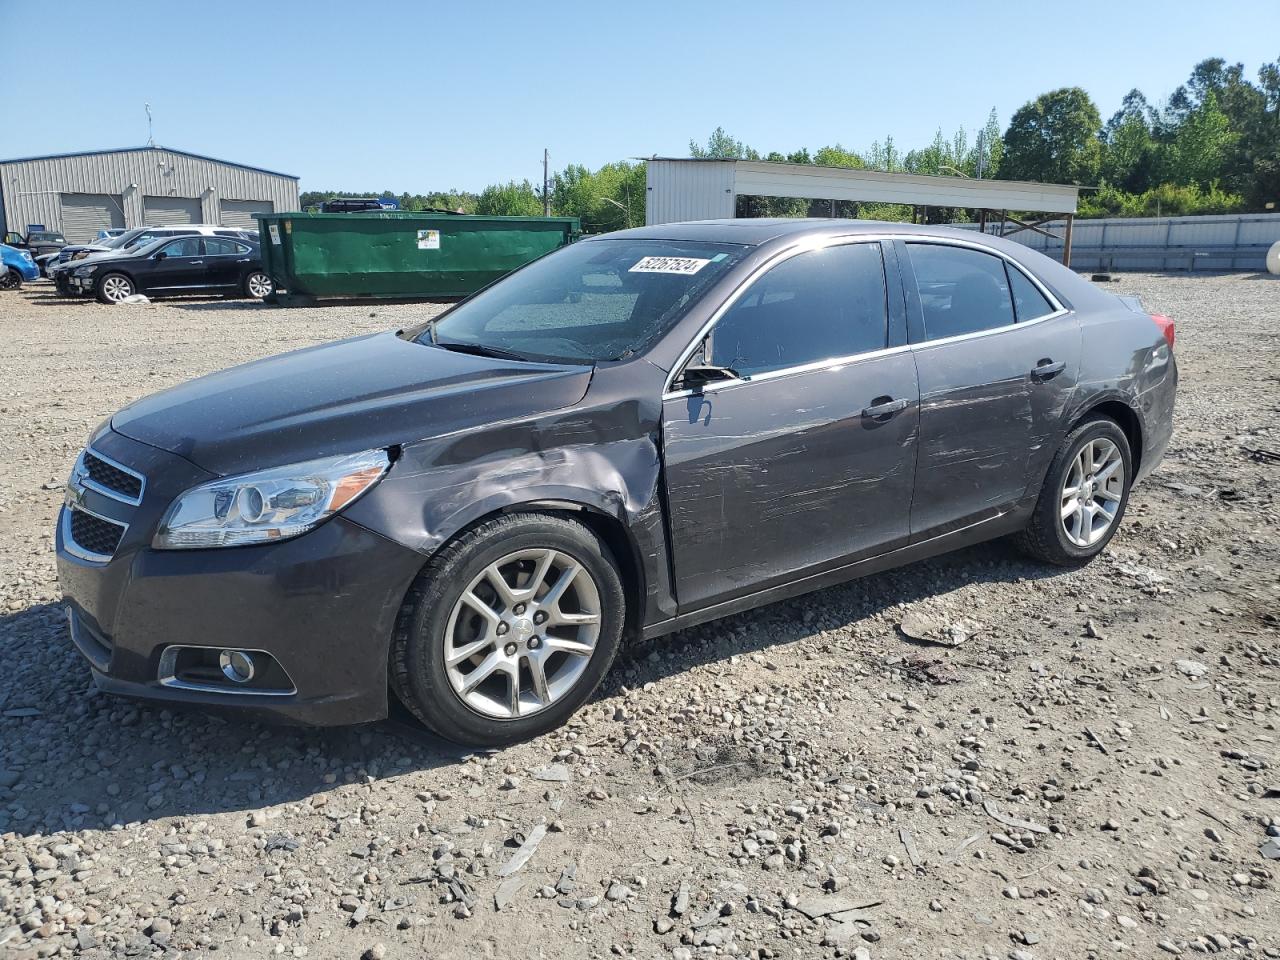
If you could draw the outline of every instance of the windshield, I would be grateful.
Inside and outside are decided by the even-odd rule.
[[[29,242],[53,242],[64,243],[66,242],[61,234],[50,232],[38,232],[30,234]]]
[[[415,333],[417,342],[536,360],[587,362],[621,359],[643,349],[664,333],[706,290],[750,249],[738,244],[691,241],[617,239],[578,242],[534,262],[454,308],[433,325]]]

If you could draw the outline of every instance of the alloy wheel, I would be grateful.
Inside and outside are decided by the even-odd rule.
[[[15,289],[19,287],[21,279],[15,270],[9,269],[4,269],[4,272],[0,276],[0,289],[6,290]]]
[[[1060,493],[1061,521],[1066,538],[1077,547],[1088,547],[1098,542],[1111,527],[1123,501],[1126,479],[1123,456],[1115,443],[1103,436],[1086,442],[1077,453],[1065,475]]]
[[[504,720],[521,719],[546,709],[573,690],[595,652],[601,629],[600,588],[585,566],[567,553],[552,549],[530,549],[512,553],[487,566],[468,586],[454,605],[445,628],[444,663],[451,688],[468,708],[489,718]]]
[[[260,272],[255,272],[250,274],[247,280],[247,287],[250,294],[254,297],[259,299],[263,299],[270,295],[273,289],[273,285],[270,277],[264,273]]]
[[[127,278],[113,275],[105,278],[102,282],[102,289],[103,297],[113,303],[118,303],[132,295],[133,291],[132,285]]]

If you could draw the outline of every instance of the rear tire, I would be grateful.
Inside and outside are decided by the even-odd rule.
[[[530,738],[561,726],[586,702],[606,674],[619,649],[625,618],[625,596],[617,566],[606,545],[588,528],[572,520],[541,514],[514,514],[489,519],[446,545],[424,568],[404,599],[391,647],[389,670],[392,689],[407,709],[438,735],[468,746],[501,746]]]
[[[1104,549],[1118,528],[1126,509],[1132,480],[1132,455],[1127,437],[1117,423],[1109,418],[1099,416],[1083,422],[1067,436],[1051,464],[1032,516],[1026,528],[1014,537],[1019,548],[1037,560],[1060,566],[1079,566],[1091,560]]]
[[[244,294],[248,299],[266,300],[274,291],[274,285],[270,276],[263,271],[255,270],[247,274],[242,285]]]

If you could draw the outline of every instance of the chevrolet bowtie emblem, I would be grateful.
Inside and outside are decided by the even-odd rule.
[[[85,497],[85,490],[83,482],[88,473],[81,466],[77,465],[68,482],[64,497],[64,504],[68,507],[78,507],[83,506]]]

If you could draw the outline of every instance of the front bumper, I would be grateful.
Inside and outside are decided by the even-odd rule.
[[[96,294],[96,275],[91,275],[84,277],[75,276],[73,269],[64,271],[58,277],[65,276],[65,284],[67,291],[73,294],[85,296],[92,296]]]
[[[93,561],[73,538],[64,505],[57,532],[57,563],[73,640],[89,664],[96,686],[105,691],[126,696],[246,712],[260,718],[311,725],[341,725],[375,720],[387,716],[387,651],[401,601],[422,564],[422,556],[339,516],[297,538],[269,545],[203,550],[154,550],[150,544],[157,522],[175,495],[210,476],[180,457],[142,444],[108,430],[93,439],[93,449],[147,477],[140,504],[132,508],[87,489],[76,506],[128,525],[110,559]],[[216,677],[218,683],[174,683],[172,647],[251,650],[268,654],[288,677],[288,692],[257,692]]]

